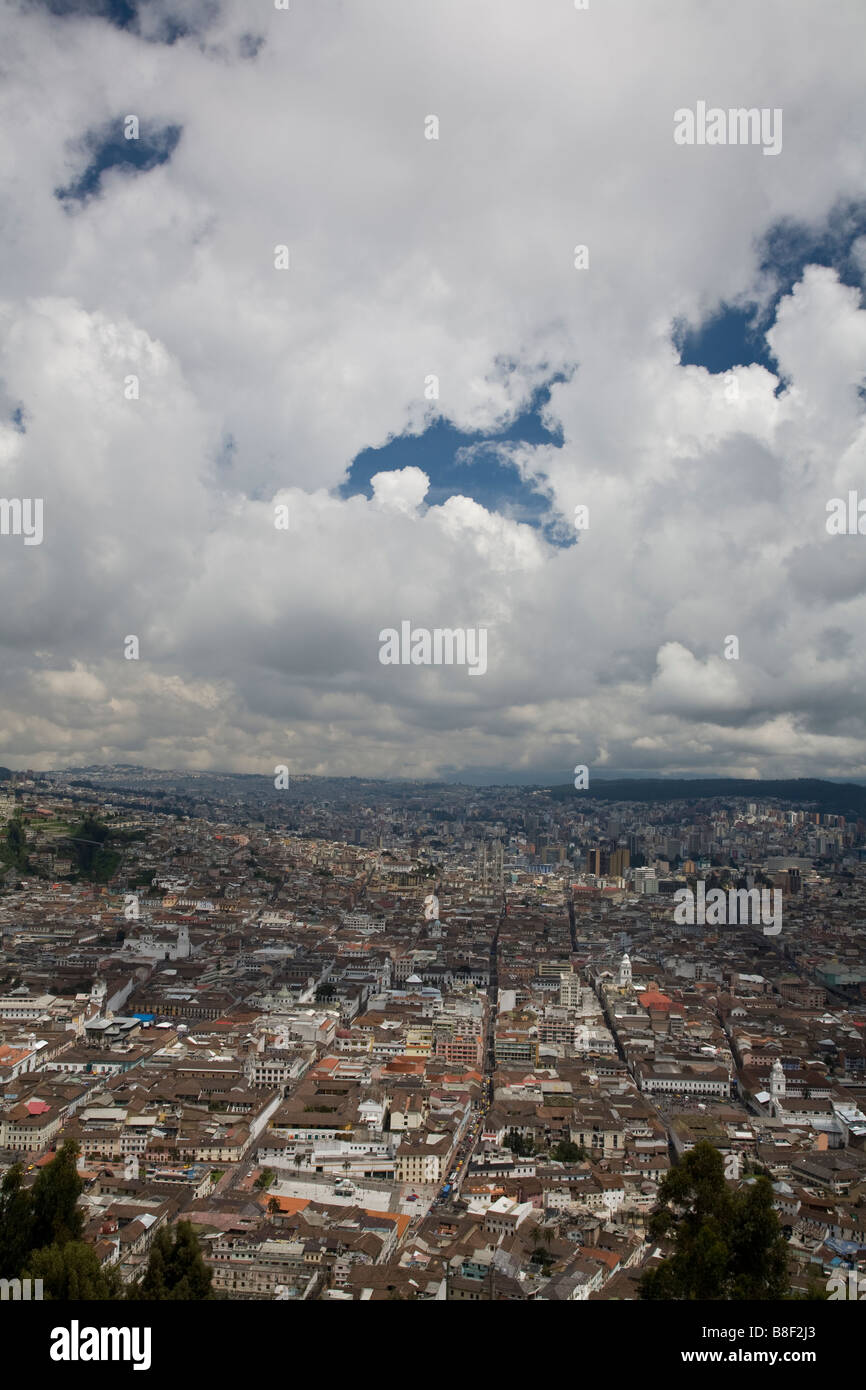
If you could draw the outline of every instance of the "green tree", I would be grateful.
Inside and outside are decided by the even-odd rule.
[[[79,1150],[74,1141],[68,1140],[60,1148],[55,1158],[39,1172],[32,1189],[33,1218],[31,1248],[39,1249],[52,1245],[64,1245],[67,1241],[80,1239],[83,1225],[83,1217],[77,1203],[84,1184],[76,1169],[76,1160]]]
[[[671,1242],[672,1252],[658,1267],[645,1273],[640,1283],[640,1298],[656,1300],[751,1300],[784,1298],[788,1289],[786,1244],[773,1205],[773,1187],[763,1176],[735,1191],[726,1184],[721,1153],[707,1142],[696,1145],[662,1181],[658,1205],[649,1222],[651,1237]]]
[[[85,876],[90,874],[93,869],[97,854],[108,837],[109,833],[108,829],[93,812],[88,812],[81,823],[74,827],[72,832],[73,852],[79,871]]]
[[[80,876],[90,881],[105,882],[111,877],[120,861],[120,855],[108,848],[107,843],[111,834],[109,828],[91,811],[86,814],[84,820],[72,830],[72,849]]]
[[[212,1275],[203,1258],[199,1242],[192,1224],[188,1221],[179,1221],[172,1232],[165,1228],[159,1231],[152,1244],[145,1273],[141,1280],[130,1289],[128,1297],[155,1301],[177,1300],[198,1301],[213,1299]]]
[[[570,1141],[562,1140],[551,1148],[551,1157],[558,1161],[565,1163],[576,1163],[582,1161],[585,1155],[583,1149]]]
[[[19,1162],[8,1170],[0,1184],[0,1278],[16,1278],[20,1276],[27,1256],[33,1247],[32,1234],[33,1220],[32,1195],[23,1185],[23,1167]]]
[[[116,1270],[103,1270],[93,1247],[81,1240],[83,1217],[77,1203],[84,1184],[76,1169],[78,1146],[72,1141],[66,1141],[54,1159],[41,1170],[31,1188],[24,1187],[22,1166],[18,1164],[9,1169],[0,1186],[0,1277],[42,1279],[46,1298],[60,1300],[100,1300],[120,1297],[120,1279]]]
[[[122,1296],[120,1277],[116,1269],[103,1269],[94,1248],[84,1241],[70,1240],[62,1244],[53,1244],[33,1252],[27,1263],[26,1276],[35,1279],[42,1279],[44,1298],[61,1301],[94,1301],[118,1299]]]
[[[130,878],[128,886],[131,891],[141,887],[151,888],[156,874],[156,870],[150,870],[141,872]]]
[[[814,1278],[807,1279],[807,1286],[806,1290],[795,1293],[791,1296],[793,1301],[828,1301],[830,1296],[826,1286],[821,1284],[820,1281]]]
[[[773,1203],[772,1183],[766,1177],[759,1177],[753,1182],[747,1183],[734,1194],[734,1218],[729,1237],[731,1284],[729,1298],[741,1300],[782,1299],[789,1291],[788,1264],[788,1250]]]
[[[263,1191],[268,1189],[273,1183],[275,1179],[275,1173],[270,1168],[264,1167],[261,1172],[254,1182],[254,1186],[258,1189]]]
[[[6,829],[3,858],[7,865],[15,867],[23,872],[27,870],[29,863],[27,852],[26,832],[24,826],[22,810],[18,809],[11,818]]]
[[[533,1139],[529,1136],[522,1136],[515,1130],[511,1130],[506,1136],[504,1140],[504,1146],[508,1148],[517,1156],[532,1156],[535,1151],[535,1145]]]
[[[530,1258],[531,1262],[542,1265],[545,1269],[552,1265],[554,1261],[549,1249],[552,1238],[552,1233],[549,1229],[543,1232],[536,1230],[533,1236],[533,1245]]]
[[[763,1165],[745,1155],[744,1170],[744,1176],[763,1176],[771,1179],[771,1171]]]

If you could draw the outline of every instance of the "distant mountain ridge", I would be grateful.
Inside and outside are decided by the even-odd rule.
[[[778,800],[832,814],[866,818],[866,785],[813,778],[763,780],[706,777],[702,778],[592,778],[588,789],[577,792],[572,784],[530,783],[463,784],[432,779],[333,777],[299,774],[292,776],[292,786],[297,793],[302,787],[308,796],[350,792],[355,795],[367,788],[381,792],[391,787],[405,792],[409,787],[438,793],[461,788],[475,792],[509,790],[520,792],[545,791],[558,801],[581,797],[585,800],[645,802],[720,800]],[[41,772],[36,777],[88,778],[78,784],[87,787],[105,786],[119,790],[139,790],[150,796],[162,796],[165,788],[182,797],[205,796],[219,784],[251,789],[259,787],[269,797],[273,795],[273,779],[266,775],[205,770],[155,769],[133,764],[115,764],[68,768],[61,773]],[[135,788],[119,784],[119,777],[148,785]],[[0,783],[16,774],[0,768]]]
[[[790,802],[800,807],[809,804],[823,813],[858,817],[866,816],[866,786],[849,783],[834,783],[818,779],[755,780],[751,779],[661,779],[628,779],[591,782],[589,789],[577,792],[572,785],[550,787],[550,794],[557,799],[581,798],[598,800],[643,802],[680,800],[689,801],[715,799],[780,800]]]

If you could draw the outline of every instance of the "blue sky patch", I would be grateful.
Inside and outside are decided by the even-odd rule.
[[[130,28],[137,18],[138,6],[137,0],[37,0],[36,6],[48,10],[52,15],[63,16],[100,17],[108,20],[118,28]]]
[[[759,270],[773,291],[763,311],[755,299],[737,307],[723,303],[699,325],[690,325],[681,321],[674,325],[673,340],[680,353],[680,364],[702,366],[715,375],[737,367],[758,364],[777,374],[778,368],[764,338],[767,327],[774,321],[779,301],[790,293],[808,265],[822,265],[834,269],[843,283],[863,291],[863,268],[854,251],[855,241],[866,236],[866,200],[839,203],[820,228],[791,219],[778,223],[767,232],[759,248]],[[776,394],[784,388],[781,382]]]
[[[67,186],[55,190],[55,197],[64,202],[82,202],[99,193],[103,174],[110,169],[124,169],[138,173],[146,172],[169,161],[178,143],[182,132],[181,126],[171,125],[156,129],[142,125],[138,139],[126,139],[124,133],[124,118],[119,116],[114,123],[98,132],[91,131],[84,137],[83,146],[90,157],[82,173]]]
[[[517,443],[562,447],[562,436],[545,426],[541,414],[549,399],[551,382],[536,392],[528,407],[505,429],[491,433],[461,431],[440,417],[419,435],[400,435],[379,448],[365,449],[355,457],[338,494],[345,498],[357,495],[372,497],[371,477],[380,472],[393,471],[413,466],[422,470],[431,481],[424,505],[440,505],[453,495],[467,496],[491,511],[540,529],[551,543],[563,544],[560,528],[552,514],[550,500],[534,480],[524,480],[508,455],[508,446]],[[570,531],[567,543],[574,544],[574,531]]]
[[[119,29],[135,33],[139,32],[139,21],[148,11],[152,0],[26,0],[30,7],[46,9],[53,15],[60,17],[76,17],[101,18]],[[147,36],[152,41],[169,45],[197,31],[188,21],[168,15],[161,15],[158,30]],[[208,19],[212,18],[219,10],[216,0],[208,9]]]
[[[680,352],[680,365],[699,365],[714,374],[724,373],[735,367],[758,363],[774,373],[776,368],[764,338],[764,329],[757,326],[758,306],[754,303],[745,308],[738,308],[723,304],[713,316],[694,328],[678,322],[674,331],[674,341]]]
[[[790,219],[778,224],[769,231],[763,241],[760,268],[774,280],[778,289],[770,310],[773,316],[779,299],[790,292],[802,275],[804,267],[811,264],[834,268],[842,283],[863,291],[863,265],[854,254],[854,245],[857,240],[866,236],[866,200],[840,202],[833,210],[821,229]]]

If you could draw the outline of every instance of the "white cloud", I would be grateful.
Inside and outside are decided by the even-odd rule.
[[[376,502],[384,509],[409,514],[415,513],[423,501],[429,488],[429,480],[426,474],[415,466],[378,473],[371,478],[371,485]]]
[[[294,771],[433,774],[445,765],[566,769],[577,759],[620,768],[866,774],[862,648],[866,568],[855,539],[827,537],[825,500],[862,482],[866,313],[830,270],[812,267],[780,306],[768,338],[788,385],[758,366],[737,370],[735,400],[720,377],[676,362],[670,324],[766,286],[756,257],[761,235],[784,217],[820,223],[837,201],[863,188],[862,8],[841,4],[828,16],[804,0],[710,7],[525,5],[523,0],[295,4],[285,13],[233,0],[201,37],[156,44],[104,24],[6,8],[0,153],[4,159],[0,462],[2,495],[45,497],[45,542],[38,548],[0,537],[0,646],[4,703],[0,760],[18,766],[122,757],[153,763],[269,770],[289,746]],[[578,502],[590,506],[590,526],[571,549],[553,549],[536,530],[461,496],[428,506],[430,477],[416,466],[374,476],[372,500],[335,494],[355,453],[436,418],[423,383],[440,377],[436,414],[465,430],[501,428],[555,372],[548,422],[562,430],[564,447],[509,445],[523,478],[540,477],[567,526]],[[82,135],[133,111],[147,128],[184,127],[171,162],[144,175],[108,174],[102,194],[70,214],[53,193],[83,171]],[[772,161],[751,148],[691,149],[673,145],[673,111],[698,99],[784,108],[784,152]],[[489,624],[489,672],[477,681],[456,670],[381,667],[376,634],[406,618],[428,627]],[[827,628],[837,630],[834,661],[815,660]],[[239,56],[248,31],[267,39],[256,59]],[[726,634],[740,636],[740,662],[721,659]],[[128,633],[141,638],[141,662],[122,659]],[[573,269],[574,244],[590,246],[590,270]],[[278,243],[290,245],[291,270],[273,269]],[[276,502],[289,503],[289,531],[274,528]],[[440,140],[424,140],[426,114],[440,116]],[[139,376],[140,399],[125,400],[124,380]],[[10,423],[20,404],[27,434]],[[165,0],[153,20],[179,12]]]

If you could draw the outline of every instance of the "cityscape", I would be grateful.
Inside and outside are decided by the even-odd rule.
[[[214,1294],[229,1300],[605,1301],[639,1299],[642,1279],[669,1253],[650,1226],[667,1173],[701,1143],[714,1146],[732,1189],[765,1175],[786,1244],[785,1294],[802,1295],[866,1273],[866,819],[765,796],[605,801],[568,788],[513,788],[306,778],[268,797],[260,779],[93,766],[56,773],[5,772],[0,910],[0,1151],[32,1175],[73,1142],[91,1267],[129,1286],[142,1276],[158,1233],[188,1221],[196,1234]],[[676,896],[696,884],[705,894],[777,892],[783,905],[778,933],[745,912],[718,924],[676,922]],[[845,805],[860,789],[826,785],[824,795]]]

